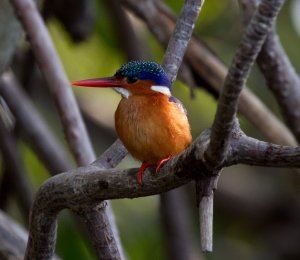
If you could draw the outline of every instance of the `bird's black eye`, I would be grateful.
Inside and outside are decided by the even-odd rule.
[[[127,78],[127,83],[133,84],[134,83],[139,79],[137,77],[129,76]]]

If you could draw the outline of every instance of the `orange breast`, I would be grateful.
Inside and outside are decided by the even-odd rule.
[[[155,164],[162,159],[170,155],[174,156],[181,152],[190,144],[192,139],[189,124],[186,116],[182,110],[173,102],[169,102],[168,97],[162,94],[156,94],[151,96],[139,95],[135,95],[131,96],[127,99],[123,98],[120,103],[115,114],[115,123],[117,132],[120,138],[132,156],[141,161],[147,162],[149,164]]]

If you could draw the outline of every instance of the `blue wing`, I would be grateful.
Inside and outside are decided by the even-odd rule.
[[[186,114],[187,114],[187,111],[179,99],[175,98],[174,96],[170,96],[169,98],[169,102],[172,102],[176,104],[180,110]]]

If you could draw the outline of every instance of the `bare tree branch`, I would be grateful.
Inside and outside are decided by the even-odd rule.
[[[98,159],[94,162],[91,164],[100,168],[108,169],[116,167],[123,158],[128,154],[127,150],[124,146],[120,139],[117,139]]]
[[[266,79],[267,84],[274,95],[281,109],[285,121],[296,137],[298,142],[300,142],[300,115],[298,112],[300,109],[300,80],[298,75],[292,65],[284,50],[276,33],[275,26],[270,32],[266,40],[258,57],[257,62]]]
[[[14,259],[19,260],[23,259],[26,246],[27,234],[25,230],[20,226],[12,221],[4,212],[0,211],[0,258],[3,259]]]
[[[252,66],[264,42],[271,27],[274,23],[277,15],[284,2],[281,0],[267,1],[262,0],[257,10],[253,16],[241,41],[230,67],[219,97],[217,110],[213,124],[209,145],[205,153],[205,159],[209,167],[213,174],[218,174],[217,168],[226,157],[230,144],[230,140],[235,121],[236,115],[238,108],[238,100]],[[200,208],[207,208],[206,212],[202,213],[201,223],[201,227],[205,227],[206,235],[201,236],[201,240],[206,243],[202,246],[205,251],[212,251],[212,209],[213,191],[215,188],[217,180],[212,177],[208,182],[206,186],[211,188],[209,189],[204,187],[203,190],[206,191],[200,203]]]
[[[13,10],[10,5],[9,0],[2,0],[0,3],[0,39],[1,37],[0,46],[0,74],[4,71],[8,64],[16,48],[18,41],[21,37],[22,33],[20,25],[14,14]]]
[[[296,137],[299,143],[300,139],[300,116],[297,112],[300,106],[300,80],[298,75],[292,65],[280,42],[274,25],[269,33],[267,38],[257,58],[257,62],[266,80],[268,86],[273,93],[281,109],[285,121]],[[245,1],[241,0],[241,4],[243,8],[244,16],[244,22],[248,23],[250,18],[258,4],[258,0]]]
[[[28,181],[27,181],[20,155],[18,151],[16,140],[6,127],[0,117],[0,147],[4,161],[6,172],[3,178],[6,178],[8,181],[7,185],[9,185],[13,189],[26,217],[24,218],[28,221],[29,212],[33,197]]]
[[[52,41],[33,1],[29,0],[11,0],[12,3],[28,37],[37,61],[44,76],[48,84],[60,114],[63,126],[64,126],[66,137],[76,160],[81,165],[82,165],[92,161],[94,157],[93,151],[77,105],[73,94],[61,63],[55,51]]]
[[[186,0],[178,19],[178,21],[175,26],[172,36],[169,41],[163,61],[162,65],[164,68],[172,83],[175,81],[179,68],[181,64],[193,31],[196,22],[204,2],[204,0],[195,0],[197,1]]]
[[[146,170],[144,178],[147,185],[142,187],[137,183],[136,176],[138,169],[118,170],[114,169],[110,170],[103,170],[92,165],[81,167],[74,171],[63,173],[52,178],[43,184],[37,194],[34,204],[30,229],[30,239],[36,243],[30,243],[31,248],[28,249],[35,253],[34,256],[39,258],[39,248],[43,248],[50,243],[49,238],[51,232],[55,232],[56,224],[56,215],[64,208],[69,208],[74,211],[79,207],[86,205],[95,205],[100,201],[107,199],[134,198],[143,196],[147,196],[165,192],[185,184],[201,174],[207,174],[207,166],[203,155],[209,143],[210,131],[206,131],[182,154],[169,160],[161,170],[159,175],[153,174],[153,170]],[[247,137],[238,128],[233,131],[231,138],[232,141],[227,158],[224,161],[222,166],[228,166],[239,163],[245,163],[253,165],[280,167],[300,167],[300,147],[295,148],[267,143]],[[53,251],[53,247],[49,246],[46,254],[49,258]],[[47,221],[44,219],[47,215]]]
[[[162,220],[164,232],[166,237],[167,251],[167,259],[178,260],[186,259],[193,260],[199,260],[203,258],[195,246],[193,242],[192,229],[190,222],[189,209],[186,200],[184,186],[179,188],[165,193],[160,194],[160,213]]]
[[[23,135],[29,144],[49,170],[51,174],[56,174],[71,168],[71,166],[61,146],[51,132],[50,132],[48,127],[37,112],[32,103],[17,82],[12,73],[6,72],[0,80],[0,94],[4,99],[15,117]]]
[[[224,159],[229,146],[231,132],[233,127],[238,105],[238,99],[251,68],[264,42],[271,27],[274,23],[276,16],[284,2],[283,0],[274,0],[272,1],[262,0],[258,8],[250,22],[243,37],[230,67],[220,95],[215,119],[212,126],[211,141],[206,153],[206,160],[214,167],[221,163]]]

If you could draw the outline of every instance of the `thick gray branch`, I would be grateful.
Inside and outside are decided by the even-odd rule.
[[[210,131],[206,131],[182,154],[169,160],[166,165],[162,168],[159,175],[155,175],[152,170],[145,171],[144,181],[147,185],[140,186],[136,180],[137,169],[119,170],[115,169],[109,170],[104,170],[92,165],[81,167],[76,170],[64,173],[53,177],[43,184],[37,194],[34,204],[30,229],[30,242],[31,250],[37,252],[42,245],[50,243],[49,238],[49,233],[54,232],[56,227],[56,220],[55,216],[64,208],[69,208],[74,211],[86,205],[95,205],[105,199],[133,198],[152,195],[168,191],[184,184],[192,180],[197,176],[201,178],[201,174],[206,174],[207,166],[202,158],[209,142]],[[227,166],[239,163],[246,163],[252,165],[265,165],[277,167],[300,167],[300,147],[295,148],[267,143],[250,138],[241,133],[239,129],[235,129],[232,135],[232,143],[229,150],[228,156],[224,162],[223,166]],[[45,216],[48,216],[48,221],[46,227]],[[49,258],[53,251],[49,251],[47,255]]]
[[[206,158],[212,167],[216,166],[221,163],[224,159],[228,150],[230,135],[232,131],[238,106],[238,99],[253,64],[266,38],[269,31],[273,25],[276,17],[280,9],[284,2],[283,0],[262,0],[257,10],[252,18],[242,39],[230,67],[220,95],[215,119],[212,126],[211,141],[206,154]]]

